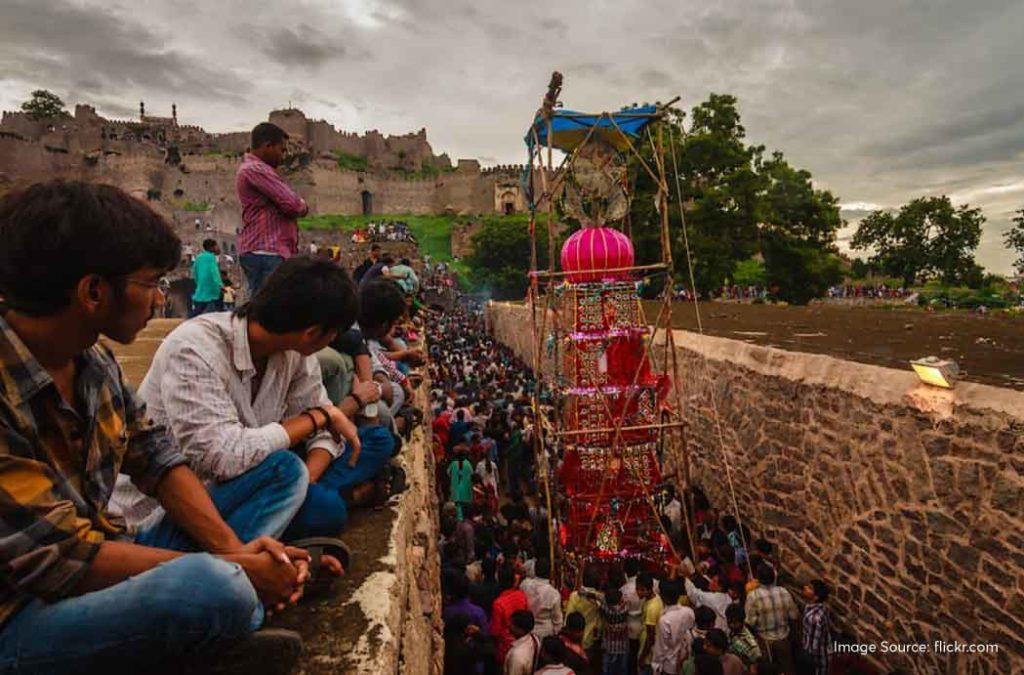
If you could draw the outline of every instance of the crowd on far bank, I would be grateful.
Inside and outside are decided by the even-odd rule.
[[[683,493],[670,484],[660,485],[656,503],[677,550],[687,552],[683,561],[625,559],[612,564],[588,564],[577,579],[561,575],[551,555],[549,514],[537,475],[547,467],[553,481],[561,466],[558,451],[536,458],[533,441],[541,431],[532,406],[534,381],[529,370],[513,353],[488,335],[480,307],[464,297],[428,324],[433,437],[441,504],[445,672],[453,674],[557,675],[698,674],[855,673],[832,661],[829,651],[834,631],[829,609],[830,587],[821,580],[807,580],[797,598],[785,587],[794,585],[768,539],[755,538],[730,515],[717,512],[698,488]],[[695,551],[688,550],[683,502],[694,505]]]
[[[416,243],[416,239],[409,227],[404,221],[385,221],[381,222],[372,222],[363,227],[355,229],[351,236],[352,243],[383,242],[405,242]]]

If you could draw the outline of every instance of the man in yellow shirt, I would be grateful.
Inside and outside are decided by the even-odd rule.
[[[643,602],[642,614],[643,630],[640,636],[640,643],[638,659],[638,672],[642,675],[649,675],[651,668],[652,656],[657,626],[664,609],[663,602],[659,595],[654,592],[654,582],[651,574],[646,572],[638,574],[636,582],[636,592]]]
[[[600,580],[597,570],[592,567],[585,567],[583,574],[583,583],[581,588],[571,594],[565,609],[565,615],[575,612],[582,614],[585,620],[585,627],[582,645],[592,663],[600,664],[600,660],[595,660],[597,642],[603,631],[603,620],[600,610],[602,593],[596,589],[600,584]]]

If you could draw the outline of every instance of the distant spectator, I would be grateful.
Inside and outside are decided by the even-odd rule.
[[[268,277],[284,259],[294,256],[298,249],[298,232],[297,219],[307,214],[309,209],[305,201],[285,183],[275,169],[283,162],[288,134],[273,123],[260,123],[251,131],[251,149],[245,155],[236,175],[236,189],[242,208],[242,227],[237,239],[240,264],[245,273],[249,297],[253,297]]]
[[[358,266],[353,271],[353,278],[357,283],[361,282],[362,278],[370,268],[377,264],[381,255],[381,249],[380,245],[375,243],[371,245],[369,256]]]
[[[192,307],[189,314],[190,318],[204,313],[222,311],[223,307],[221,299],[223,284],[218,267],[217,257],[220,253],[219,244],[214,239],[206,239],[203,243],[203,252],[196,257],[192,265],[192,275],[195,282],[195,290],[192,296]]]

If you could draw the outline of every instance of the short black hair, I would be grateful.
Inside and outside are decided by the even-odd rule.
[[[696,627],[703,630],[711,629],[714,625],[716,620],[716,615],[713,609],[707,606],[699,606],[694,610],[695,618]],[[668,605],[676,604],[673,602],[669,602]]]
[[[743,605],[737,602],[734,602],[726,607],[726,611],[725,614],[727,622],[737,622],[741,623],[745,622],[745,609]]]
[[[206,251],[212,251],[217,245],[217,241],[213,239],[208,238],[203,241],[202,247]]]
[[[682,587],[677,581],[671,580],[666,580],[660,584],[659,594],[666,606],[671,606],[677,604],[682,593]]]
[[[640,561],[636,558],[626,558],[623,563],[623,569],[626,575],[632,577],[637,575],[640,569]]]
[[[575,611],[568,614],[565,620],[565,627],[570,630],[585,630],[586,622],[585,618],[582,613]]]
[[[813,591],[819,602],[823,602],[827,600],[830,594],[830,587],[823,580],[815,579],[809,583]]]
[[[407,309],[402,291],[394,282],[384,279],[378,279],[366,283],[359,289],[359,308],[358,319],[361,330],[369,337],[376,337],[387,325],[399,320],[405,313]]]
[[[511,624],[526,633],[530,633],[533,629],[535,624],[535,620],[531,611],[527,610],[516,610],[511,616]]]
[[[724,652],[728,651],[729,645],[729,640],[724,630],[713,628],[708,630],[705,636],[706,641],[721,651]]]
[[[637,575],[636,581],[636,585],[644,588],[649,590],[653,590],[653,585],[654,579],[652,575],[648,572],[642,572]]]
[[[251,132],[251,140],[250,144],[252,149],[257,149],[266,145],[273,145],[287,140],[289,136],[285,131],[275,124],[268,122],[263,122],[255,126]]]
[[[358,307],[355,285],[347,271],[327,259],[298,256],[286,260],[280,264],[249,303],[235,311],[238,316],[246,316],[256,321],[271,333],[279,334],[319,327],[326,331],[335,330],[342,332],[348,330],[356,319]]]
[[[376,250],[377,251],[381,250],[381,246],[379,244],[375,243],[371,245],[370,250],[371,252]]]
[[[456,599],[468,598],[470,583],[465,573],[458,570],[448,569],[444,573],[445,590],[447,594]]]
[[[562,664],[565,659],[565,647],[563,641],[558,637],[554,635],[549,635],[543,639],[541,646],[541,652],[548,664]]]
[[[776,574],[774,569],[770,564],[762,563],[757,569],[755,573],[757,581],[764,586],[770,586],[776,584]]]
[[[84,276],[96,274],[120,285],[124,277],[145,267],[169,271],[180,262],[181,242],[167,221],[144,203],[114,186],[74,181],[52,180],[7,193],[0,203],[0,294],[6,307],[26,314],[38,316],[53,315],[68,306],[73,290]]]

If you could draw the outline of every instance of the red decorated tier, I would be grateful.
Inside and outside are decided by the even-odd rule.
[[[626,235],[616,229],[605,227],[585,227],[570,236],[563,246],[561,253],[561,263],[563,271],[567,273],[567,280],[571,283],[580,283],[629,279],[629,272],[622,270],[633,266],[634,254],[632,243]]]

